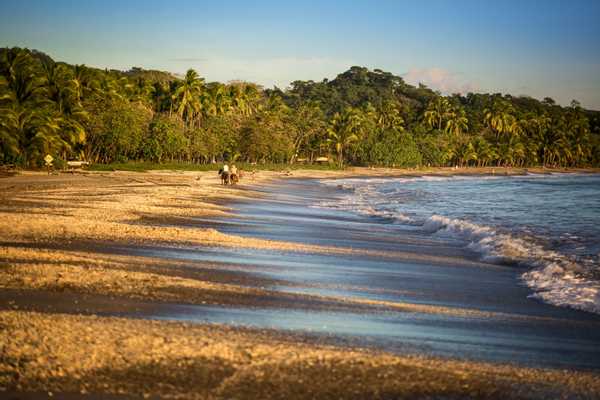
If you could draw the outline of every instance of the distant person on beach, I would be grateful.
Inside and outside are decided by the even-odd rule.
[[[230,171],[230,179],[231,183],[235,184],[236,183],[239,181],[238,171],[236,166],[234,165],[236,164],[232,164]]]
[[[227,163],[226,162],[220,171],[219,171],[223,185],[229,184],[230,182],[230,171],[229,167]]]

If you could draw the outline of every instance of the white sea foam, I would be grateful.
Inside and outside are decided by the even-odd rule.
[[[370,179],[366,185],[364,179],[344,179],[343,181],[329,180],[322,181],[324,184],[338,187],[349,192],[338,199],[331,201],[322,201],[313,207],[339,209],[352,212],[363,215],[387,218],[406,223],[413,223],[414,221],[410,218],[396,210],[389,210],[381,208],[388,200],[376,190],[377,185],[389,181],[385,179]]]
[[[482,260],[493,263],[518,265],[529,270],[522,275],[522,281],[535,292],[529,296],[557,306],[565,306],[600,314],[600,282],[586,274],[590,269],[585,267],[585,260],[579,260],[574,256],[568,256],[555,251],[546,249],[531,237],[518,236],[510,232],[460,219],[455,219],[439,215],[432,215],[424,220],[417,221],[399,211],[401,204],[396,207],[389,207],[389,196],[377,191],[381,183],[389,183],[390,179],[377,179],[346,179],[341,182],[334,180],[322,182],[328,185],[336,185],[348,191],[339,201],[319,204],[319,207],[336,208],[371,216],[378,216],[393,219],[399,222],[413,225],[422,223],[422,229],[431,234],[458,237],[468,243],[467,247],[481,255]],[[394,178],[395,182],[402,183],[409,180],[449,180],[458,178],[444,177],[422,177],[418,178]],[[462,177],[458,179],[476,179],[469,177]]]
[[[529,240],[515,237],[506,233],[500,233],[492,228],[471,223],[466,221],[435,215],[429,218],[423,227],[430,232],[446,232],[458,235],[469,241],[468,247],[480,253],[485,261],[496,263],[509,263],[532,268],[521,275],[522,279],[534,292],[530,297],[558,306],[567,306],[595,313],[600,313],[600,283],[585,276],[585,268],[575,260],[557,252],[545,249],[541,246]]]

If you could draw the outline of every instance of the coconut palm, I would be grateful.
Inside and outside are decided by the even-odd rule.
[[[511,135],[503,139],[499,145],[498,150],[499,162],[501,162],[503,166],[509,167],[514,166],[520,164],[525,157],[526,153],[525,147],[519,138]]]
[[[448,115],[445,128],[445,132],[452,134],[458,137],[459,136],[468,129],[468,120],[465,113],[464,109],[460,108],[455,109],[447,114]]]
[[[336,113],[331,120],[328,130],[328,142],[334,147],[337,154],[339,168],[343,167],[344,159],[344,151],[349,145],[359,140],[359,138],[362,132],[363,117],[361,114],[360,110],[348,106],[342,113]]]
[[[466,165],[468,166],[470,161],[477,161],[478,155],[473,143],[467,140],[460,141],[462,142],[457,142],[456,146],[456,150],[454,154],[455,164],[457,164],[461,167]]]
[[[46,97],[47,93],[46,82],[40,71],[36,68],[36,64],[28,51],[17,49],[11,49],[3,52],[0,61],[0,72],[5,78],[7,89],[12,92],[12,100],[19,105],[35,107],[40,106],[47,101]]]
[[[185,77],[179,86],[172,95],[173,104],[176,108],[177,113],[186,123],[189,126],[192,120],[196,117],[199,112],[201,107],[200,98],[203,88],[204,79],[199,77],[196,71],[190,68],[187,72]]]
[[[106,94],[114,95],[114,86],[105,82],[102,76],[107,74],[98,74],[98,72],[84,65],[76,65],[73,69],[73,82],[75,94],[78,100],[82,101],[95,94],[101,96]],[[103,93],[103,88],[111,88],[107,93]]]
[[[244,91],[244,84],[241,82],[236,82],[231,84],[227,88],[229,97],[231,102],[231,106],[240,114],[246,116],[250,114],[248,105],[246,95]]]
[[[314,102],[310,102],[299,106],[292,112],[290,128],[293,143],[293,154],[290,160],[290,164],[293,164],[298,156],[301,148],[305,144],[320,133],[326,130],[326,125],[324,119],[324,115],[318,103]]]
[[[398,105],[394,102],[390,101],[385,101],[381,106],[376,112],[376,121],[377,125],[380,130],[389,130],[387,129],[395,130],[401,132],[404,130],[404,120],[401,115]]]
[[[510,134],[515,126],[515,120],[513,107],[506,100],[496,100],[492,107],[484,110],[484,123],[495,133],[497,140],[501,134]]]
[[[438,96],[428,103],[427,109],[424,114],[424,119],[431,129],[436,128],[434,129],[442,130],[444,122],[448,116],[451,110],[451,105],[447,98]]]
[[[249,116],[253,114],[258,111],[259,107],[259,102],[261,98],[261,94],[260,93],[259,88],[256,84],[250,83],[245,83],[243,89],[243,96],[245,104],[245,115]]]
[[[62,119],[58,116],[44,111],[28,109],[21,107],[14,107],[16,108],[4,109],[0,121],[0,131],[4,132],[1,136],[12,135],[10,143],[14,144],[15,139],[19,142],[19,147],[24,150],[24,154],[25,158],[30,165],[34,165],[40,162],[42,158],[45,154],[57,154],[61,152],[71,150],[73,142],[69,142],[72,138],[68,135],[64,137],[61,128]]]
[[[210,116],[223,115],[227,113],[232,109],[230,96],[225,85],[218,83],[211,85],[203,92],[201,102],[202,100],[202,109],[205,115]]]
[[[16,158],[21,152],[19,144],[19,139],[18,132],[13,129],[14,123],[12,120],[12,113],[10,108],[1,107],[0,110],[0,161],[7,162]],[[9,102],[12,98],[11,94],[6,91],[6,86],[4,83],[4,77],[0,77],[0,100],[2,100],[1,105],[5,101]]]
[[[9,89],[8,84],[5,77],[1,75],[0,76],[0,106],[7,105],[11,104],[13,100],[13,94],[11,90]]]
[[[82,113],[82,107],[78,92],[78,88],[77,83],[71,71],[63,65],[52,63],[43,64],[44,73],[47,89],[47,97],[54,105],[60,114],[70,116]]]
[[[471,140],[476,154],[477,154],[477,166],[485,166],[491,163],[497,159],[497,155],[494,149],[488,141],[484,137],[478,136]]]

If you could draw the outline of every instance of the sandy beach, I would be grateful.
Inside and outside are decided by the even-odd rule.
[[[455,336],[469,341],[468,330],[485,338],[493,325],[508,335],[520,326],[549,345],[573,337],[573,348],[592,349],[598,345],[598,317],[534,303],[496,304],[484,292],[513,278],[511,270],[487,266],[470,256],[411,235],[397,236],[381,234],[375,242],[364,241],[364,223],[309,211],[299,198],[325,195],[310,178],[470,174],[522,174],[523,169],[426,170],[351,169],[344,171],[318,171],[260,172],[247,176],[240,186],[222,188],[215,172],[83,173],[51,175],[29,172],[0,179],[0,389],[17,398],[267,398],[599,398],[600,386],[596,353],[564,359],[571,363],[562,368],[553,365],[555,354],[532,363],[511,361],[497,348],[484,357],[459,357],[430,336],[414,341],[395,340],[395,347],[353,339],[352,333],[314,327],[310,332],[281,328],[290,323],[289,315],[298,315],[297,322],[329,315],[349,316],[366,325],[374,318],[417,320],[428,335],[452,329]],[[490,277],[489,286],[465,292],[464,287],[440,286],[435,300],[423,297],[423,284],[403,278],[403,286],[395,291],[385,286],[386,277],[353,280],[366,265],[384,271],[391,264],[405,263],[408,272],[434,271],[441,280],[448,276]],[[252,321],[247,324],[227,324],[234,312]],[[345,278],[322,266],[347,266]],[[500,345],[492,340],[474,346],[474,354],[485,346]],[[523,356],[534,358],[547,351],[542,347]],[[256,323],[267,315],[269,323]]]

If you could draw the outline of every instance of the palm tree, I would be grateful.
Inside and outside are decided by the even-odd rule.
[[[499,161],[502,161],[504,166],[510,167],[519,164],[525,158],[526,154],[525,147],[521,141],[517,136],[509,136],[501,142],[498,149],[499,153]]]
[[[14,97],[12,91],[9,90],[8,84],[5,77],[1,75],[0,76],[0,106],[4,105],[5,104],[11,104],[14,99],[12,98]]]
[[[123,96],[119,92],[121,88],[119,87],[119,83],[115,76],[111,75],[108,73],[103,73],[97,83],[98,87],[98,90],[102,97],[123,99]]]
[[[496,100],[492,107],[484,110],[484,121],[489,128],[496,134],[496,138],[497,140],[501,134],[511,133],[515,123],[515,119],[513,115],[513,109],[511,105],[504,100]]]
[[[152,104],[152,94],[154,90],[154,85],[150,81],[145,78],[140,76],[134,79],[130,89],[131,93],[130,96],[130,100],[139,102],[149,106],[153,105]]]
[[[55,120],[59,125],[60,136],[65,144],[61,146],[63,152],[62,157],[67,159],[67,152],[73,149],[74,144],[82,144],[85,140],[86,134],[82,124],[88,119],[88,114],[83,108],[77,93],[77,84],[73,75],[65,66],[50,61],[42,63],[47,89],[47,95],[49,100],[56,110]]]
[[[15,158],[21,153],[19,145],[19,138],[16,133],[12,128],[12,124],[10,116],[10,106],[13,100],[13,95],[11,91],[9,91],[5,77],[0,74],[0,147],[1,155],[0,162],[6,162]]]
[[[60,114],[72,115],[82,111],[82,107],[78,91],[78,83],[70,70],[64,66],[54,63],[43,64],[47,89],[47,97],[56,107]]]
[[[526,156],[524,161],[529,165],[537,165],[539,162],[539,157],[540,143],[533,138],[523,138],[524,142],[525,152]]]
[[[99,77],[97,72],[92,69],[87,67],[84,65],[76,65],[73,69],[73,82],[76,98],[80,101],[82,101],[93,94],[97,94],[101,95],[104,94],[102,88],[103,86],[101,77]],[[108,85],[104,85],[105,88]],[[113,94],[111,90],[110,94]]]
[[[396,103],[391,101],[385,101],[382,105],[377,111],[376,119],[377,125],[380,130],[386,130],[390,129],[395,130],[400,132],[404,130],[404,120],[401,115],[398,107]]]
[[[0,121],[0,130],[2,136],[12,135],[10,143],[14,144],[14,140],[18,140],[20,149],[24,149],[26,158],[29,164],[35,164],[40,161],[44,154],[59,154],[57,153],[71,150],[73,142],[69,141],[73,139],[70,135],[63,136],[65,132],[61,130],[62,119],[56,115],[47,112],[19,107],[19,108],[4,109]]]
[[[256,84],[250,83],[245,83],[243,90],[243,97],[245,104],[245,111],[247,116],[251,115],[258,111],[259,105],[259,101],[261,97],[260,93],[259,88]]]
[[[189,125],[192,120],[196,117],[200,110],[201,105],[200,98],[203,88],[204,79],[199,77],[196,71],[190,68],[187,72],[185,77],[179,86],[172,95],[173,104],[177,107],[177,114]]]
[[[348,106],[342,113],[336,113],[330,123],[328,130],[328,143],[332,144],[337,152],[338,162],[340,169],[343,165],[344,159],[344,150],[351,144],[359,140],[363,119],[360,110]]]
[[[246,95],[244,91],[244,84],[240,82],[229,84],[228,89],[228,95],[230,99],[232,107],[243,116],[247,116],[250,114],[249,109],[249,105],[247,101]]]
[[[4,76],[8,90],[12,92],[12,100],[19,105],[29,105],[33,107],[38,106],[47,101],[46,97],[47,93],[46,85],[46,81],[36,68],[36,64],[28,51],[17,49],[11,49],[3,52],[0,61],[0,74]]]
[[[440,130],[443,128],[443,124],[451,110],[451,106],[449,101],[445,98],[438,95],[435,99],[429,102],[426,112],[424,114],[424,119],[427,124],[433,129],[434,128]]]
[[[446,122],[445,131],[458,137],[459,136],[468,129],[468,120],[465,113],[464,109],[460,108],[456,108],[456,109],[449,113],[448,114],[448,118]]]
[[[472,141],[475,153],[477,154],[477,166],[485,166],[489,163],[495,161],[498,157],[494,149],[487,140],[483,137],[477,135]]]
[[[231,110],[231,99],[225,85],[218,83],[209,86],[207,90],[202,93],[202,108],[205,115],[210,116],[223,115],[227,113]]]
[[[542,114],[530,118],[528,124],[530,143],[527,147],[529,152],[535,147],[537,150],[534,158],[530,153],[530,159],[534,160],[534,164],[540,161],[545,165],[546,161],[546,151],[552,141],[550,129],[553,126],[551,117],[546,114]]]
[[[464,166],[468,166],[470,161],[477,161],[478,157],[478,154],[472,142],[468,140],[462,140],[456,142],[456,149],[454,153],[452,158],[454,158],[456,162],[454,163],[461,167]]]
[[[523,120],[519,120],[515,118],[513,118],[513,120],[511,124],[508,129],[508,132],[514,135],[519,136],[523,135],[525,133],[527,121]]]
[[[314,102],[310,102],[301,105],[294,109],[292,114],[291,133],[293,141],[293,154],[290,160],[290,164],[293,164],[298,156],[302,145],[306,144],[311,139],[327,129],[324,120],[324,115],[318,103]]]

